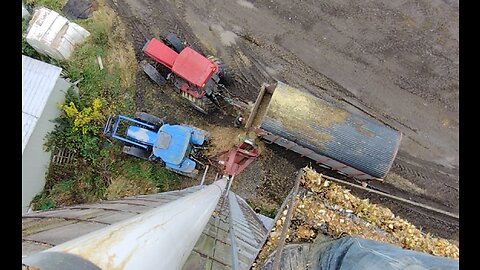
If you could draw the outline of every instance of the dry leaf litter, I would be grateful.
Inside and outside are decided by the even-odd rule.
[[[318,233],[324,233],[334,237],[345,235],[358,235],[365,238],[395,244],[404,248],[452,258],[459,258],[459,248],[448,240],[436,237],[428,233],[423,232],[407,221],[394,215],[388,208],[371,203],[366,199],[362,199],[352,195],[348,189],[325,179],[311,168],[304,168],[305,173],[301,181],[302,186],[307,190],[306,194],[295,197],[294,212],[286,238],[286,243],[312,242],[316,237]],[[277,246],[286,217],[288,204],[272,230],[252,269],[256,269]]]

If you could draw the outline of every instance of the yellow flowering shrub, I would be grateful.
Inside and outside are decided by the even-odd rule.
[[[95,98],[92,103],[92,107],[86,107],[81,111],[78,110],[75,104],[71,102],[62,106],[65,113],[66,113],[67,117],[73,120],[73,129],[77,131],[80,127],[84,135],[93,128],[91,123],[102,118],[102,114],[101,114],[100,110],[102,106],[101,100],[99,98]]]

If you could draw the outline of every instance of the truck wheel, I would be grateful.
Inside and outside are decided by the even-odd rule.
[[[171,47],[178,53],[180,53],[185,47],[185,46],[175,33],[170,33],[166,36],[165,40],[166,44]]]
[[[131,146],[124,146],[122,152],[133,156],[147,160],[149,159],[150,153],[147,151],[143,149]]]
[[[144,112],[136,112],[134,118],[136,119],[144,122],[155,126],[157,129],[161,127],[163,124],[163,120],[157,117]]]
[[[158,85],[161,86],[162,86],[166,83],[166,79],[161,75],[155,67],[150,64],[145,60],[140,61],[140,65],[147,76]]]
[[[218,69],[218,75],[220,79],[220,82],[226,86],[227,86],[233,83],[235,79],[232,71],[223,61],[216,57],[212,56],[208,56],[207,58],[217,65]]]

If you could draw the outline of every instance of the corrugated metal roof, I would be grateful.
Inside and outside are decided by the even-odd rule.
[[[24,55],[22,55],[22,154],[28,141],[43,110],[61,72],[61,68],[32,58]]]
[[[201,186],[196,186],[185,189],[156,194],[142,195],[124,198],[116,200],[71,206],[57,209],[29,213],[22,216],[22,251],[24,255],[29,255],[37,251],[47,249],[51,247],[65,242],[87,233],[127,219],[150,210],[199,190],[203,187]]]

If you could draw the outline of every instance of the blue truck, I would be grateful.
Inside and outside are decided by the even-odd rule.
[[[191,177],[196,177],[198,173],[196,158],[194,156],[204,145],[208,139],[208,132],[189,125],[173,124],[164,123],[162,119],[144,112],[137,112],[133,118],[122,115],[111,115],[108,119],[104,127],[104,134],[105,134],[128,144],[123,147],[124,153],[148,160],[153,161],[160,161],[166,168],[179,174]]]

